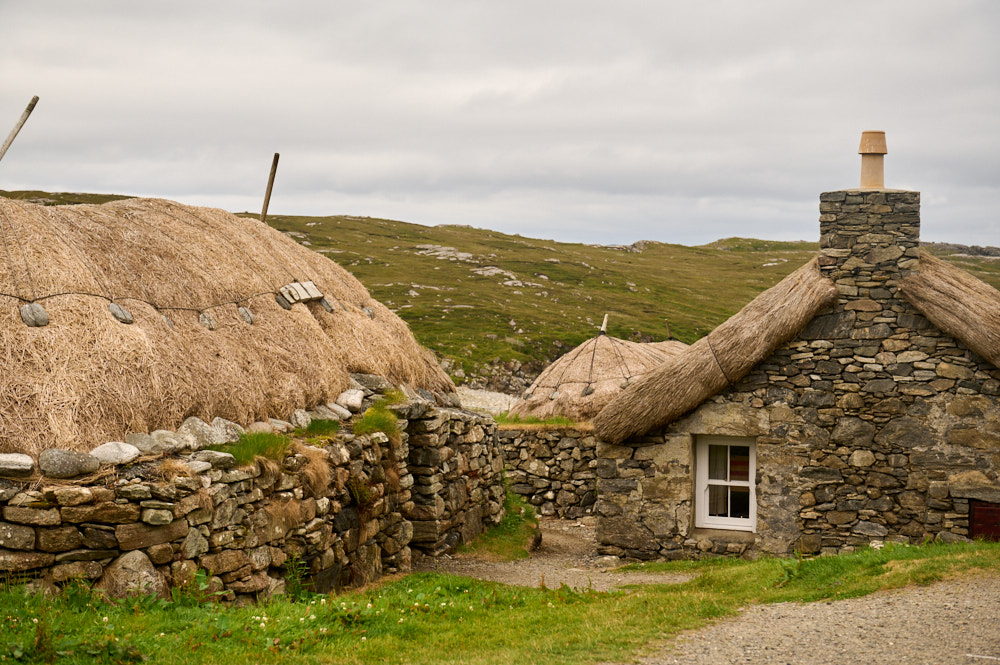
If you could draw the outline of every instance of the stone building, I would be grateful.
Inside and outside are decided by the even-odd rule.
[[[739,313],[617,397],[594,419],[598,436],[597,490],[598,536],[603,552],[644,559],[685,557],[706,553],[834,553],[879,540],[917,543],[929,539],[946,542],[996,534],[1000,490],[1000,292],[971,275],[922,251],[919,245],[919,193],[884,189],[879,178],[862,189],[827,192],[820,195],[820,249],[818,257],[751,302]]]

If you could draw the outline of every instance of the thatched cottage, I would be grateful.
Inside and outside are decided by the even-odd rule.
[[[343,268],[255,219],[241,218],[222,210],[188,206],[164,200],[132,199],[100,205],[44,206],[0,197],[0,453],[30,453],[56,447],[86,451],[107,441],[122,441],[129,433],[177,428],[188,416],[220,417],[245,425],[330,401],[348,386],[351,372],[369,373],[450,399],[455,388],[429,351],[419,345],[404,322],[371,296],[362,284]]]
[[[606,334],[607,320],[605,316],[600,332],[563,355],[544,369],[511,409],[512,416],[544,418],[560,416],[579,421],[591,420],[616,396],[631,384],[687,347],[680,341],[641,343],[616,338]]]
[[[951,541],[997,533],[1000,489],[1000,292],[969,274],[922,251],[919,245],[919,193],[884,189],[880,180],[861,189],[827,192],[820,195],[820,249],[818,257],[763,293],[707,336],[651,372],[610,403],[593,422],[603,442],[598,449],[598,537],[604,552],[647,559],[684,557],[706,552],[740,554],[753,550],[780,554],[834,552],[875,541]]]

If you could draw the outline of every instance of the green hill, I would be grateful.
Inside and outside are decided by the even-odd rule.
[[[621,248],[533,239],[463,226],[428,227],[396,221],[354,216],[315,217],[271,215],[267,222],[352,271],[372,293],[409,323],[419,341],[452,362],[453,374],[484,377],[499,367],[529,376],[569,349],[595,334],[606,312],[611,336],[647,341],[675,338],[691,344],[814,255],[818,244],[732,238],[697,247],[643,241]],[[929,244],[926,246],[1000,289],[1000,259],[973,255],[978,248]],[[0,192],[6,195],[52,203],[98,202],[119,196]]]

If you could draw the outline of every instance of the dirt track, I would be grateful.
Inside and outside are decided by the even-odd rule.
[[[640,662],[646,665],[792,664],[803,663],[822,665],[875,665],[895,663],[915,665],[961,664],[978,665],[1000,664],[1000,572],[948,581],[925,587],[914,587],[842,601],[806,604],[787,603],[749,607],[737,617],[686,633],[654,650]],[[557,587],[564,584],[574,588],[603,591],[631,584],[684,582],[686,575],[619,573],[608,568],[617,562],[597,557],[592,523],[545,519],[541,523],[543,534],[542,545],[530,558],[512,562],[491,562],[460,556],[424,561],[417,569],[455,574],[516,585]]]

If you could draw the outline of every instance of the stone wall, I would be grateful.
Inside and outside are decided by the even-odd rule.
[[[231,599],[259,597],[282,592],[289,564],[301,561],[314,588],[320,592],[373,580],[383,573],[410,570],[411,546],[437,555],[501,520],[504,491],[500,472],[502,461],[492,420],[455,409],[441,409],[426,401],[413,400],[391,407],[401,418],[402,437],[392,439],[380,432],[354,436],[348,426],[314,445],[295,444],[281,462],[267,462],[236,469],[232,455],[204,449],[145,455],[119,466],[104,465],[95,473],[76,479],[37,477],[0,479],[0,572],[43,586],[82,578],[114,593],[121,578],[142,579],[151,591],[165,594],[168,586],[189,584],[199,568],[209,572],[213,586]],[[428,539],[424,512],[428,505],[443,505],[436,538]],[[377,393],[357,386],[355,412]],[[429,449],[438,452],[437,462],[430,463]]]
[[[604,552],[647,559],[693,556],[704,552],[738,554],[754,549],[774,553],[834,553],[883,539],[908,542],[965,540],[969,533],[969,500],[1000,501],[1000,371],[936,328],[895,291],[899,280],[918,266],[919,194],[913,192],[841,191],[821,195],[821,270],[834,280],[841,295],[833,310],[816,317],[800,334],[754,368],[750,374],[685,417],[624,446],[598,447],[599,537]],[[693,528],[693,450],[698,435],[749,436],[756,440],[756,533]]]
[[[409,435],[409,470],[413,477],[412,502],[403,511],[413,528],[412,545],[423,553],[434,556],[451,551],[459,544],[469,542],[489,526],[497,524],[502,520],[505,495],[502,472],[503,460],[495,423],[490,417],[456,409],[435,409],[417,416],[411,411],[423,409],[419,404],[400,412],[410,420]]]
[[[499,436],[511,489],[524,497],[543,515],[574,519],[591,513],[596,499],[595,474],[597,441],[592,432],[573,428],[553,428],[549,429],[500,429]]]

